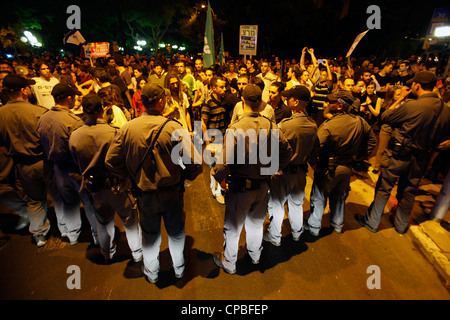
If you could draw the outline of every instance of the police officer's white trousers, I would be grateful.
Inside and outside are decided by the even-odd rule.
[[[41,234],[46,235],[50,228],[50,222],[47,216],[47,195],[44,177],[43,160],[42,160],[32,164],[17,164],[16,169],[17,186],[21,195],[26,203],[26,211],[30,222],[29,231],[35,235]]]
[[[212,194],[214,197],[218,196],[222,194],[222,189],[219,182],[217,181],[216,180],[210,172],[210,187]],[[210,170],[212,167],[213,166],[210,166]],[[211,170],[210,171],[211,173]]]
[[[336,168],[334,175],[326,175],[320,172],[315,173],[311,193],[310,201],[311,213],[308,219],[309,228],[313,234],[318,234],[321,227],[322,218],[329,198],[330,216],[331,224],[336,230],[341,231],[344,223],[345,200],[347,199],[349,191],[352,169],[346,166],[338,165]]]
[[[262,249],[263,225],[266,215],[268,199],[268,184],[264,182],[261,185],[260,189],[243,192],[226,192],[225,197],[226,205],[224,227],[224,258],[223,265],[228,269],[233,271],[236,267],[240,235],[243,227],[245,224],[246,238],[246,245],[248,253],[253,261],[258,261],[260,257]]]
[[[157,279],[160,267],[159,259],[159,255],[161,240],[161,218],[163,219],[165,228],[168,235],[168,243],[174,269],[176,274],[181,274],[184,270],[185,224],[185,218],[183,210],[183,193],[182,186],[180,185],[171,190],[148,192],[144,192],[140,191],[138,197],[138,204],[142,233],[142,242],[144,267],[144,274],[153,280]]]
[[[63,205],[63,209],[62,216],[57,216],[57,219],[63,219],[63,223],[65,224],[66,232],[67,236],[71,242],[77,240],[81,232],[80,200],[81,200],[87,218],[90,224],[94,243],[98,243],[97,228],[97,224],[95,216],[95,211],[92,199],[86,190],[79,191],[81,186],[80,179],[76,177],[73,173],[61,168],[55,164],[54,169],[56,186],[58,187],[61,197]]]
[[[271,222],[268,228],[268,235],[271,241],[279,244],[281,240],[282,225],[285,214],[285,210],[284,206],[287,201],[288,205],[288,216],[291,228],[291,232],[293,237],[297,238],[301,235],[303,227],[303,202],[305,197],[306,175],[303,169],[299,168],[297,173],[284,173],[280,175],[273,175],[270,182],[270,192],[268,206],[269,217],[270,215],[272,217]]]
[[[127,240],[129,246],[134,260],[136,261],[142,259],[142,236],[136,209],[133,208],[134,204],[133,198],[125,191],[115,194],[109,189],[101,189],[97,192],[92,193],[97,221],[97,232],[102,254],[107,259],[112,259],[116,249],[114,242],[115,230],[114,216],[116,211],[123,223],[126,234]]]
[[[57,225],[59,230],[61,234],[67,234],[67,228],[64,219],[64,206],[61,194],[56,183],[54,166],[54,162],[46,159],[44,161],[44,176],[45,182],[47,189],[48,194],[50,195],[52,200],[54,209],[57,219]]]

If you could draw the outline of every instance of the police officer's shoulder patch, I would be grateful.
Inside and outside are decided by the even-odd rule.
[[[288,118],[283,118],[279,123],[279,125],[283,123],[293,119],[294,118],[290,117]]]
[[[169,117],[168,119],[177,123],[181,125],[182,127],[182,123],[176,119],[172,118]]]
[[[39,105],[33,105],[33,107],[38,107],[36,108],[42,109],[43,113],[45,113],[49,111],[49,109],[43,106]]]
[[[69,116],[78,121],[82,121],[82,120],[81,118],[71,111],[67,114],[69,114]]]

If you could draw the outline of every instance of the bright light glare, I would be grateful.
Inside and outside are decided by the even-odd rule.
[[[147,44],[145,40],[138,40],[137,43],[139,46],[145,46]]]
[[[37,39],[32,33],[28,31],[24,31],[24,34],[29,43],[34,47],[42,47],[42,43],[40,43]],[[24,40],[22,36],[21,39],[24,43],[25,41]]]
[[[160,43],[159,46],[160,48],[164,48],[167,46],[163,43]]]
[[[445,26],[441,27],[437,27],[435,30],[435,36],[438,37],[446,37],[450,36],[450,26]]]

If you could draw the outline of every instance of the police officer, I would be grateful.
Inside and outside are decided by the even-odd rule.
[[[369,157],[376,144],[376,138],[371,128],[363,118],[346,112],[353,102],[352,94],[345,90],[341,90],[327,96],[330,103],[328,107],[332,115],[331,119],[326,120],[319,128],[317,133],[320,146],[318,163],[314,167],[315,171],[310,200],[311,213],[304,227],[309,230],[312,235],[318,236],[321,227],[322,217],[329,198],[331,224],[335,232],[341,233],[344,222],[345,201],[348,196],[352,171],[352,161],[364,159]]]
[[[144,86],[141,97],[145,110],[141,116],[132,120],[124,125],[119,131],[109,149],[105,160],[106,168],[114,174],[122,178],[129,177],[134,185],[140,217],[142,233],[143,261],[143,271],[148,281],[155,284],[158,280],[158,275],[160,267],[159,256],[161,237],[161,216],[169,238],[169,248],[176,278],[181,278],[185,270],[185,260],[183,255],[185,240],[185,218],[183,212],[184,179],[192,180],[203,171],[201,164],[194,163],[194,154],[190,153],[190,159],[180,163],[180,155],[172,150],[181,143],[186,147],[183,151],[194,148],[188,131],[184,129],[179,122],[161,116],[166,103],[166,93],[164,88],[152,82]],[[181,142],[176,137],[178,132],[183,132]],[[187,159],[187,154],[183,153],[183,159]]]
[[[46,236],[50,228],[50,222],[47,217],[47,194],[44,176],[44,156],[42,147],[36,129],[39,118],[48,110],[44,107],[36,106],[28,102],[29,97],[32,95],[30,85],[36,84],[34,80],[28,80],[16,74],[10,74],[5,77],[3,81],[3,90],[9,95],[9,100],[7,104],[0,108],[0,146],[5,148],[8,155],[12,157],[15,168],[15,175],[18,180],[17,188],[25,201],[27,209],[27,215],[23,215],[23,219],[31,221],[29,229],[38,247],[45,245],[47,241]],[[9,202],[16,205],[19,212],[22,205],[21,201]]]
[[[69,110],[73,108],[75,103],[76,95],[82,95],[79,91],[65,84],[57,84],[53,88],[51,93],[55,100],[56,105],[43,115],[39,121],[37,129],[46,156],[53,164],[54,180],[54,184],[59,191],[62,203],[62,211],[56,210],[58,226],[62,236],[67,236],[71,245],[76,245],[81,231],[80,198],[83,203],[84,210],[90,224],[94,243],[98,243],[95,214],[92,201],[85,190],[80,191],[81,179],[78,169],[73,160],[69,148],[69,138],[73,131],[82,126],[84,122]]]
[[[113,241],[115,233],[114,222],[114,215],[116,211],[124,224],[127,239],[134,261],[138,262],[142,260],[142,254],[141,233],[134,199],[129,192],[129,188],[123,188],[128,182],[115,183],[106,170],[104,161],[108,149],[118,129],[111,126],[103,119],[103,108],[101,98],[95,94],[89,94],[84,96],[81,102],[86,118],[85,125],[74,131],[69,138],[69,146],[71,154],[83,177],[81,188],[86,188],[93,198],[97,222],[97,229],[99,242],[102,253],[107,263],[111,261],[116,251],[116,246]],[[118,188],[117,192],[112,192],[114,187]]]
[[[316,152],[318,148],[317,127],[315,123],[306,113],[306,107],[311,97],[310,92],[305,86],[295,86],[289,90],[281,92],[281,95],[286,98],[287,107],[293,112],[292,116],[281,121],[279,125],[281,130],[288,141],[293,151],[293,155],[287,167],[270,178],[270,193],[268,207],[268,213],[272,218],[269,227],[263,239],[270,242],[277,247],[281,244],[281,229],[285,211],[284,206],[287,200],[288,206],[288,215],[291,227],[292,238],[296,241],[298,241],[303,230],[303,203],[305,195],[306,178],[306,174],[311,153]]]
[[[401,107],[387,110],[382,114],[381,120],[395,129],[389,144],[381,159],[381,173],[376,184],[374,200],[368,209],[366,216],[356,215],[356,220],[363,226],[375,233],[382,218],[383,211],[393,187],[398,181],[397,192],[398,203],[393,224],[396,231],[401,234],[407,232],[410,214],[414,204],[416,191],[421,177],[427,167],[432,151],[437,149],[438,145],[450,137],[450,108],[433,92],[437,79],[434,73],[427,71],[420,71],[411,79],[406,84],[412,84],[410,89],[403,87],[402,92],[402,98],[406,97],[411,92],[416,96],[418,100],[407,100]]]
[[[253,263],[258,265],[262,249],[263,225],[266,214],[268,199],[268,177],[287,165],[292,155],[292,151],[286,139],[275,123],[260,115],[258,111],[262,101],[262,90],[256,85],[251,84],[244,89],[242,99],[244,106],[244,113],[242,117],[228,128],[224,146],[223,161],[218,161],[212,170],[212,174],[217,181],[221,181],[223,186],[225,178],[229,175],[228,182],[229,189],[226,193],[225,198],[226,205],[224,227],[224,251],[213,256],[214,262],[228,273],[232,274],[236,273],[236,264],[240,234],[245,223],[247,250]],[[272,168],[264,167],[262,157],[264,148],[271,151],[271,167],[275,162],[279,163]],[[246,145],[242,155],[242,144]],[[245,143],[246,137],[250,140]]]

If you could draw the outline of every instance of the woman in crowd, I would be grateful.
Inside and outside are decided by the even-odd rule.
[[[144,107],[141,100],[141,95],[143,87],[147,84],[148,80],[147,78],[141,75],[141,76],[136,79],[137,84],[137,88],[132,98],[133,108],[135,111],[135,117],[139,117],[142,113],[144,111]]]
[[[124,106],[123,100],[113,88],[112,86],[101,88],[97,93],[102,100],[104,110],[103,117],[108,123],[114,126],[119,128],[123,126],[127,121],[131,120],[131,116],[128,110]]]

